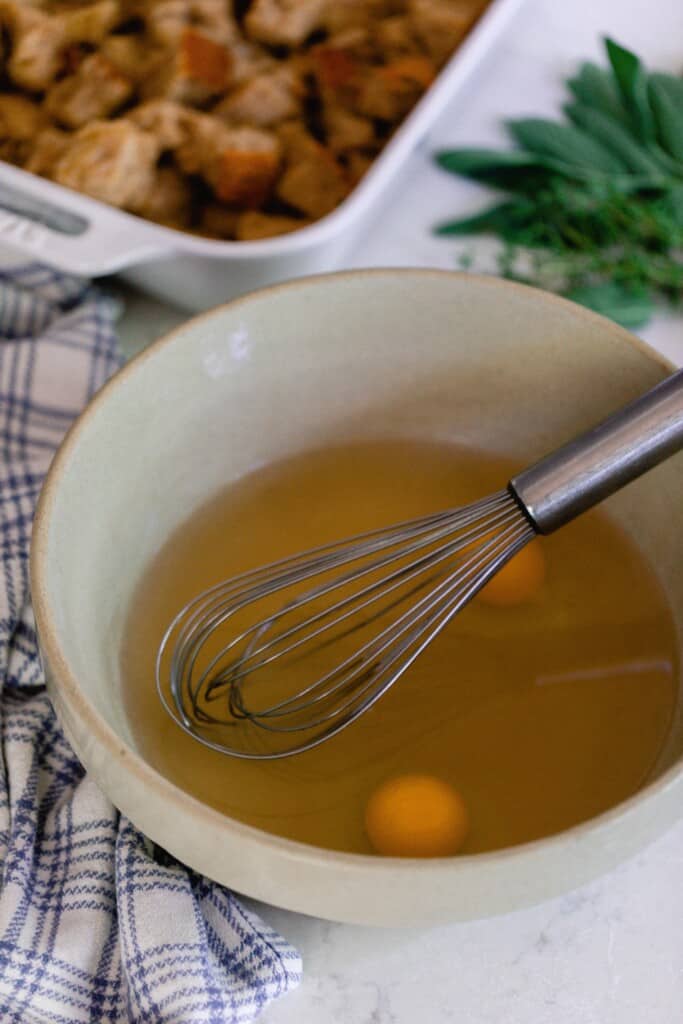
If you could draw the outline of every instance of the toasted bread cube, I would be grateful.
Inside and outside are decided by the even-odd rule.
[[[145,19],[148,34],[154,43],[169,48],[173,48],[178,44],[181,36],[190,22],[191,18],[190,3],[186,0],[153,0],[148,5],[149,9],[145,13]]]
[[[221,140],[221,150],[215,167],[210,169],[207,176],[219,200],[244,208],[258,208],[271,193],[280,167],[280,149],[276,139],[272,135],[247,127],[231,130],[230,137]]]
[[[30,154],[33,147],[35,138],[45,123],[45,116],[38,105],[24,97],[12,95],[0,95],[0,158],[12,163],[23,164]]]
[[[305,159],[318,154],[319,143],[312,137],[303,121],[297,120],[282,124],[277,131],[278,136],[284,148],[285,157],[288,164],[296,160]]]
[[[408,8],[415,33],[437,65],[441,66],[450,57],[464,37],[484,5],[483,2],[473,2],[473,0],[409,0]]]
[[[175,151],[176,162],[186,174],[199,174],[206,180],[220,200],[244,208],[257,208],[271,191],[280,167],[281,145],[274,133],[252,127],[228,127],[219,117],[195,112],[187,112],[192,115],[188,121],[185,139]]]
[[[64,32],[64,26],[61,20],[28,6],[7,0],[0,3],[0,23],[9,29],[12,39],[12,46],[7,68],[10,77],[15,84],[32,92],[42,91],[52,83],[61,66],[61,52],[67,41]]]
[[[172,48],[178,45],[184,32],[190,27],[220,44],[225,45],[239,36],[239,30],[232,15],[232,5],[225,0],[147,0],[140,12],[145,18],[149,35],[154,42],[162,46]]]
[[[248,211],[238,216],[235,234],[236,239],[242,241],[265,239],[283,235],[300,229],[310,222],[304,219],[265,214],[259,211]]]
[[[351,150],[362,149],[372,146],[375,139],[375,132],[373,122],[356,114],[330,101],[324,105],[323,119],[327,144],[332,152],[336,154],[343,154]]]
[[[324,44],[311,48],[310,55],[314,73],[320,89],[338,92],[351,87],[356,83],[361,65],[351,50],[344,47]]]
[[[46,121],[45,115],[38,104],[22,96],[10,94],[0,96],[0,137],[18,140],[29,140],[35,137],[44,126]]]
[[[277,196],[294,208],[313,218],[319,218],[330,212],[345,198],[349,190],[348,183],[342,171],[333,159],[326,160],[321,158],[292,165],[280,178],[276,191]]]
[[[128,115],[131,121],[144,130],[152,134],[157,140],[162,151],[174,150],[183,145],[187,138],[190,124],[196,115],[191,111],[172,100],[157,99],[148,101],[134,108]]]
[[[0,5],[0,22],[8,27],[12,36],[12,51],[8,66],[9,75],[15,83],[31,91],[42,91],[48,88],[62,69],[64,50],[72,43],[98,44],[120,18],[120,8],[116,0],[104,0],[72,10],[67,10],[51,15],[27,4],[4,0]]]
[[[352,55],[358,60],[365,62],[375,62],[377,57],[377,51],[373,28],[356,27],[330,34],[323,45],[338,50],[343,50]]]
[[[143,94],[148,97],[160,96],[191,105],[201,104],[224,91],[228,86],[231,76],[231,59],[228,49],[193,29],[186,29],[182,34],[177,51],[143,84]]]
[[[235,88],[250,81],[256,77],[281,68],[282,64],[277,61],[262,47],[245,39],[239,39],[229,44],[232,70],[231,87]]]
[[[121,19],[121,9],[117,0],[99,0],[99,2],[87,3],[80,7],[58,13],[56,17],[62,21],[64,37],[67,42],[100,44],[110,31]]]
[[[299,78],[290,67],[284,66],[274,71],[255,76],[233,91],[214,108],[214,113],[230,123],[247,124],[259,127],[269,127],[300,115],[303,89]]]
[[[241,33],[234,16],[234,0],[191,0],[191,21],[193,25],[208,34],[217,41],[225,43],[240,37]]]
[[[277,184],[276,195],[293,208],[312,218],[322,217],[336,207],[349,192],[349,184],[343,169],[337,162],[333,154],[309,135],[297,122],[282,127],[281,136],[285,144],[286,167]]]
[[[238,221],[240,215],[235,210],[217,203],[208,203],[202,210],[199,228],[200,233],[223,240],[234,240]]]
[[[147,196],[154,183],[155,166],[160,147],[154,136],[138,128],[133,122],[123,118],[108,122],[96,121],[80,129],[55,167],[54,179],[61,184],[118,207],[129,208],[135,205],[140,196]]]
[[[269,153],[257,151],[245,151],[228,149],[221,156],[214,186],[215,193],[220,200],[240,207],[255,208],[261,206],[271,192],[278,170],[278,161]]]
[[[330,4],[324,15],[323,24],[328,33],[332,33],[358,28],[366,29],[372,22],[372,13],[371,6],[363,0],[338,0],[338,2]]]
[[[52,86],[45,97],[45,109],[56,121],[69,128],[78,128],[94,120],[103,119],[115,112],[133,93],[133,84],[125,77],[104,57],[96,53],[84,59],[76,73],[63,79]]]
[[[166,55],[162,50],[151,48],[148,41],[143,37],[132,35],[110,35],[103,41],[99,52],[125,76],[133,82],[139,84],[152,74],[163,62]]]
[[[436,75],[437,69],[431,60],[423,56],[407,56],[395,60],[386,65],[384,69],[386,75],[390,80],[414,82],[423,90],[427,89],[432,83]]]
[[[56,165],[68,146],[71,138],[67,133],[55,128],[45,128],[34,138],[29,155],[23,166],[26,170],[36,174],[48,177],[52,177]]]
[[[368,28],[382,18],[393,12],[392,3],[387,0],[336,0],[330,3],[324,13],[323,23],[329,34],[357,28]]]
[[[179,122],[182,133],[182,142],[172,147],[175,159],[183,172],[192,175],[203,175],[208,181],[215,170],[222,148],[229,143],[232,130],[220,119],[210,114],[185,109],[183,120]]]
[[[253,0],[245,18],[244,24],[248,36],[256,41],[269,45],[299,46],[316,29],[321,27],[328,0]]]
[[[384,60],[389,62],[399,58],[420,53],[420,45],[410,17],[399,15],[380,20],[374,27],[374,33],[377,45]]]
[[[355,103],[357,111],[367,117],[395,122],[408,113],[420,96],[430,85],[436,75],[436,68],[427,57],[405,57],[383,67],[367,69]]]
[[[191,202],[191,191],[185,177],[174,167],[160,167],[154,172],[148,193],[132,204],[130,208],[141,216],[165,225],[178,228],[188,225]]]
[[[213,92],[220,92],[227,88],[230,80],[230,67],[231,63],[229,51],[226,46],[214,42],[210,37],[192,29],[186,29],[181,36],[179,60],[182,71],[189,77],[203,84]]]
[[[346,170],[351,184],[355,187],[362,179],[373,164],[373,158],[366,153],[362,152],[353,152],[346,155]]]
[[[211,115],[183,108],[176,104],[172,105],[180,110],[184,110],[183,116],[178,118],[175,124],[180,134],[180,141],[175,142],[170,147],[179,166],[184,173],[192,175],[204,174],[215,165],[220,147],[220,141],[228,129],[221,120]],[[152,126],[153,122],[149,122],[151,131],[160,133],[159,137],[165,140],[171,138],[174,125],[173,119],[169,118],[168,129],[161,130]],[[143,110],[152,109],[152,103],[145,104],[133,113],[133,117],[138,117]]]

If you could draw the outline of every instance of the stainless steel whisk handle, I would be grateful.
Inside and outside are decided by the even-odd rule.
[[[509,486],[526,511],[538,532],[545,534],[552,532],[611,495],[625,485],[683,448],[683,370],[680,370],[593,428],[542,459],[513,478]]]

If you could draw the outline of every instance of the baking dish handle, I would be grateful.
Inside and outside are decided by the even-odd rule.
[[[5,243],[13,249],[67,272],[89,277],[117,272],[129,265],[157,257],[170,255],[168,246],[159,244],[156,226],[147,224],[119,210],[69,191],[51,182],[0,162],[0,244]]]

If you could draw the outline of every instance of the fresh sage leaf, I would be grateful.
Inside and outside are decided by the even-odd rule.
[[[435,227],[435,233],[444,236],[458,236],[491,233],[507,239],[511,233],[516,233],[521,227],[525,227],[534,217],[535,205],[532,201],[520,199],[506,202],[492,206],[477,214],[457,220],[443,223]]]
[[[650,178],[653,187],[662,184],[670,168],[659,163],[643,145],[639,143],[628,130],[601,111],[590,107],[582,103],[575,103],[565,106],[564,111],[573,123],[598,140],[631,172]]]
[[[608,37],[605,41],[607,52],[622,99],[638,138],[644,141],[652,140],[656,137],[654,119],[648,99],[647,76],[638,57],[630,51],[622,47]]]
[[[549,161],[545,161],[536,155],[520,151],[499,151],[472,148],[442,151],[435,154],[435,160],[441,168],[451,173],[506,191],[520,191],[524,192],[541,187],[546,180],[551,169]]]
[[[587,62],[582,65],[578,75],[568,81],[568,86],[577,100],[586,105],[601,111],[615,120],[627,126],[630,122],[621,102],[619,91],[612,74],[594,64]]]
[[[508,129],[516,141],[523,147],[540,156],[558,160],[565,164],[573,165],[584,169],[611,173],[623,171],[625,167],[624,163],[603,145],[581,129],[549,120],[528,118],[508,122]]]
[[[510,151],[471,147],[439,151],[436,155],[437,163],[445,169],[460,173],[468,174],[472,171],[476,172],[481,169],[508,167],[522,167],[537,166],[539,161],[536,155],[522,151]]]
[[[543,166],[543,160],[534,154],[521,151],[499,151],[481,148],[461,148],[453,150],[440,151],[435,154],[436,163],[449,172],[478,179],[483,175],[508,170],[515,171],[519,169],[525,171]]]
[[[649,81],[649,96],[656,123],[658,139],[665,150],[675,159],[683,162],[683,80],[662,74],[651,74]]]
[[[541,187],[551,174],[560,174],[573,180],[581,180],[592,174],[598,173],[562,160],[523,150],[501,151],[476,148],[463,148],[436,152],[435,157],[437,164],[447,171],[500,189],[526,192]]]

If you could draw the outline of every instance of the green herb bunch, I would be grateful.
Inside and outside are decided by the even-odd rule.
[[[565,121],[526,119],[507,122],[507,128],[519,148],[508,151],[466,148],[436,153],[437,163],[446,170],[505,191],[508,197],[474,216],[442,224],[435,229],[439,235],[456,236],[491,233],[504,242],[498,261],[503,276],[561,293],[630,327],[640,327],[649,320],[659,299],[678,305],[683,298],[683,79],[667,74],[647,73],[637,56],[607,39],[608,70],[586,62],[567,84],[573,99],[564,107]]]

